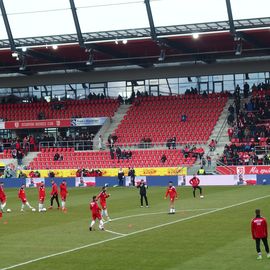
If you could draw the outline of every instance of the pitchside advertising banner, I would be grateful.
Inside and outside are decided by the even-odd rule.
[[[40,183],[43,181],[46,187],[51,187],[51,180],[53,179],[57,183],[58,187],[62,181],[66,180],[68,187],[73,187],[90,188],[95,186],[100,187],[106,185],[112,187],[118,185],[118,177],[68,177],[70,178],[37,178],[15,179],[1,179],[4,183],[5,187],[9,188],[10,187],[19,187],[23,184],[30,188],[35,188],[39,187]],[[270,185],[270,174],[264,175],[202,175],[198,176],[200,180],[200,186],[231,186],[254,185]],[[169,181],[173,182],[174,186],[190,186],[189,181],[194,176],[186,176],[137,176],[135,179],[135,183],[138,184],[142,179],[146,182],[148,186],[167,186]],[[130,177],[125,177],[124,184],[127,187],[131,185]]]
[[[200,179],[200,185],[203,186],[225,186],[244,185],[256,185],[257,181],[257,176],[255,175],[198,175],[200,176],[196,176]],[[190,186],[189,180],[190,181],[191,180],[193,176],[178,176],[178,186]]]
[[[39,120],[16,121],[0,122],[0,129],[29,129],[42,128],[61,127],[82,126],[102,126],[105,122],[107,118],[108,117],[98,117],[96,118],[81,118],[65,119],[61,119]]]
[[[183,167],[178,168],[168,167],[163,167],[161,168],[135,168],[136,174],[136,175],[145,176],[161,176],[180,175],[186,175],[187,173],[187,168]],[[77,169],[64,169],[60,170],[55,169],[54,172],[56,177],[76,177],[76,175]],[[118,174],[118,168],[104,168],[106,169],[102,169],[102,175],[105,176],[112,177],[116,177]],[[48,177],[49,170],[39,170],[41,178],[42,177]],[[31,171],[29,170],[23,170],[23,172],[28,176]],[[128,173],[128,168],[123,169],[126,176]]]
[[[78,187],[87,187],[96,186],[96,178],[94,177],[76,177],[75,180],[75,186]]]
[[[223,166],[217,167],[217,169],[218,173],[223,174],[234,174],[238,175],[243,174],[241,175],[248,174],[255,174],[259,175],[264,174],[270,174],[270,166],[265,165],[261,165],[261,166]]]

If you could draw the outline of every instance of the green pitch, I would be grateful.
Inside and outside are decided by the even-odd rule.
[[[20,269],[35,270],[50,269],[65,270],[72,269],[110,270],[114,269],[121,270],[171,270],[175,269],[192,270],[204,269],[211,270],[235,269],[239,270],[270,269],[270,260],[266,258],[265,253],[262,261],[256,261],[255,244],[250,235],[250,221],[254,214],[254,208],[261,208],[263,215],[270,221],[270,186],[258,186],[254,187],[208,187],[204,188],[205,199],[193,199],[191,188],[177,188],[181,198],[176,202],[176,215],[167,215],[169,201],[163,200],[165,188],[149,188],[148,193],[150,208],[140,208],[138,190],[134,188],[109,188],[108,193],[112,194],[108,201],[108,210],[113,222],[105,224],[105,228],[111,232],[95,230],[89,233],[88,226],[90,219],[90,213],[88,205],[89,199],[100,190],[96,188],[70,189],[67,204],[68,212],[64,213],[55,209],[49,210],[45,213],[32,212],[27,209],[25,213],[20,213],[20,202],[17,198],[17,190],[7,188],[8,206],[13,212],[4,215],[0,222],[0,269]],[[27,189],[28,201],[37,208],[37,189]],[[49,204],[49,198],[46,203],[47,208]]]

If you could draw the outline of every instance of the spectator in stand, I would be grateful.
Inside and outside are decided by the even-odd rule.
[[[114,158],[114,150],[112,146],[110,149],[110,156],[113,161]]]
[[[124,178],[125,180],[124,172],[122,168],[120,168],[118,172],[118,176],[119,186],[123,186],[124,184]]]
[[[53,159],[54,161],[58,161],[60,158],[60,154],[57,152],[56,152]]]
[[[115,153],[116,151],[116,156],[118,160],[118,162],[119,162],[122,155],[122,152],[119,146],[117,147]]]
[[[215,151],[216,147],[216,141],[213,139],[212,139],[209,145],[210,151]]]
[[[18,178],[27,178],[26,174],[24,173],[20,170],[18,176]]]
[[[230,141],[232,138],[233,134],[233,130],[234,129],[230,128],[228,130],[228,134]]]
[[[48,174],[49,179],[50,178],[54,178],[55,177],[55,173],[54,172],[50,170]]]
[[[17,161],[19,166],[23,165],[22,164],[23,154],[21,150],[18,150],[17,153]]]
[[[250,90],[250,87],[248,83],[246,81],[243,88],[244,90],[244,98],[248,98]]]
[[[176,149],[176,138],[175,135],[172,139],[171,146],[172,144],[172,149]]]
[[[126,155],[127,159],[131,159],[132,158],[132,154],[131,150],[128,150],[126,153]]]
[[[185,114],[184,113],[181,117],[181,122],[186,122],[187,120],[187,115]]]
[[[172,140],[170,137],[167,141],[166,145],[168,148],[169,149],[170,149],[172,144]]]
[[[126,159],[126,152],[125,148],[122,152],[121,157],[122,159]]]
[[[161,158],[161,162],[164,164],[167,160],[167,157],[166,156],[164,152]]]
[[[17,151],[21,150],[21,147],[19,139],[17,141],[16,139],[15,148]]]
[[[135,186],[135,170],[132,166],[132,168],[129,167],[128,175],[130,178],[132,187],[133,186]]]
[[[235,110],[232,104],[231,104],[228,109],[228,110],[230,114],[234,114]]]
[[[99,150],[103,150],[103,140],[102,135],[99,135],[98,142],[98,146]]]
[[[210,167],[211,167],[211,158],[208,154],[206,158],[207,160],[207,166]]]
[[[35,147],[35,140],[33,136],[32,135],[29,137],[30,151],[34,151]]]

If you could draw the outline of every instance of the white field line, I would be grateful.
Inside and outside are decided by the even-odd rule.
[[[111,238],[97,242],[85,245],[75,248],[56,253],[41,257],[34,259],[21,263],[20,263],[0,269],[1,270],[7,270],[30,264],[36,262],[54,257],[70,253],[76,251],[102,244],[130,236],[160,228],[174,224],[189,220],[203,216],[218,212],[232,208],[246,204],[270,197],[270,195],[266,195],[266,196],[259,197],[249,200],[242,202],[219,208],[202,213],[194,215],[189,217],[183,218],[170,222],[151,227],[144,229],[139,230],[128,234],[122,235],[124,236],[121,235]]]
[[[113,234],[121,236],[127,236],[127,234],[125,234],[117,232],[110,230],[105,229],[105,231],[110,233]]]
[[[137,217],[141,217],[145,216],[154,215],[164,214],[168,213],[168,211],[164,211],[162,212],[153,212],[147,213],[137,214],[126,216],[115,218],[112,219],[112,221],[116,221],[126,219]],[[215,210],[219,208],[204,208],[202,209],[181,209],[176,211],[176,215],[177,213],[188,212],[205,211],[210,210]],[[107,221],[103,223],[108,223],[108,221]]]

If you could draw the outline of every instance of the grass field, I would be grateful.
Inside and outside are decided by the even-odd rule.
[[[88,205],[89,198],[98,192],[98,188],[70,189],[67,205],[68,211],[64,213],[55,209],[42,213],[28,211],[20,213],[20,202],[17,198],[17,190],[12,189],[6,190],[8,197],[8,208],[12,208],[12,213],[4,215],[0,222],[0,269],[61,269],[100,269],[104,270],[119,269],[146,270],[150,269],[163,270],[184,269],[182,270],[213,269],[217,270],[230,269],[244,270],[253,269],[270,269],[270,260],[265,258],[261,261],[256,260],[255,244],[250,235],[250,221],[254,214],[254,208],[261,208],[263,215],[270,220],[270,187],[266,186],[244,187],[205,187],[205,199],[193,199],[190,187],[178,188],[181,197],[177,202],[176,215],[167,215],[168,202],[163,199],[166,188],[149,188],[148,193],[150,208],[139,208],[138,190],[130,188],[108,188],[111,197],[108,201],[109,212],[113,221],[105,225],[106,229],[111,231],[99,231],[89,232],[88,227],[90,216]],[[37,204],[37,189],[27,189],[28,201],[33,204]]]

